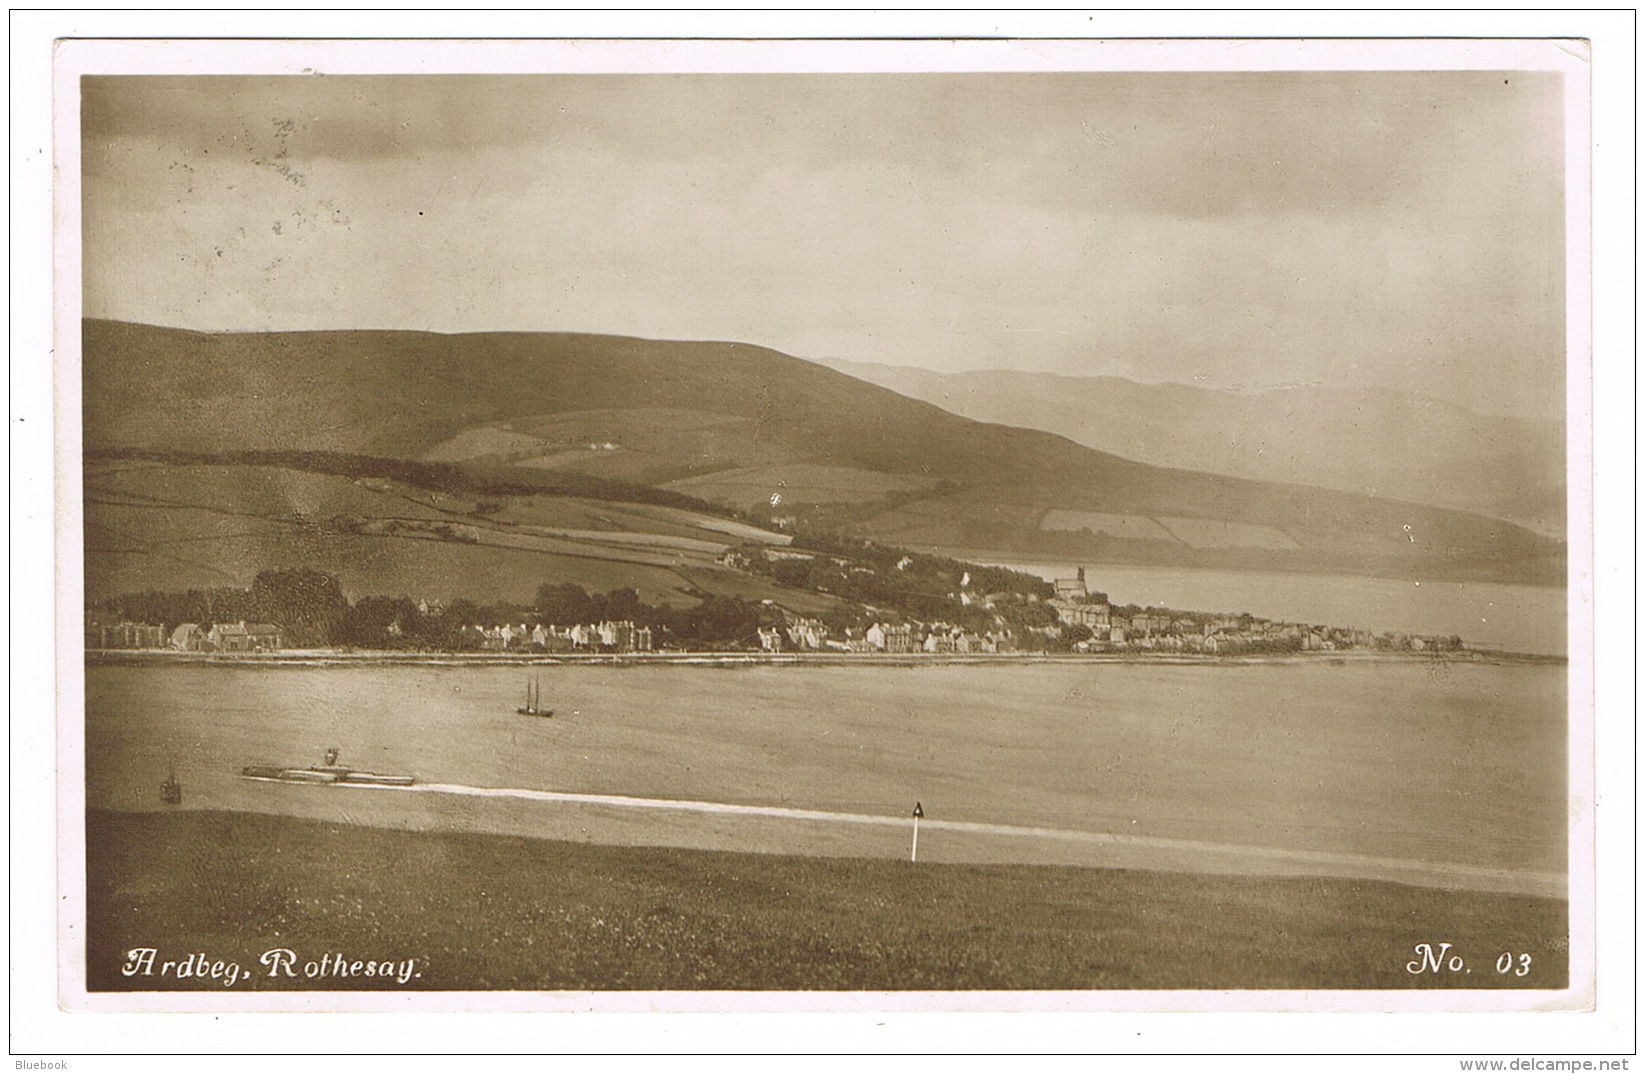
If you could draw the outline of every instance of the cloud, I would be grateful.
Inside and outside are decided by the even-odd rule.
[[[1557,85],[1477,73],[1395,76],[1000,76],[88,79],[85,97],[86,308],[93,314],[211,328],[382,327],[599,331],[676,338],[739,338],[800,353],[955,368],[1012,366],[1222,384],[1328,381],[1413,387],[1460,401],[1519,406],[1557,397],[1562,380],[1563,247]]]

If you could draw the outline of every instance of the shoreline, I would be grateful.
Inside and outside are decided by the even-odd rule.
[[[1251,666],[1315,663],[1376,662],[1569,664],[1566,656],[1481,650],[1435,653],[1353,650],[1230,655],[1171,652],[1011,653],[1006,654],[690,652],[570,653],[442,652],[324,649],[265,652],[206,653],[145,649],[85,650],[86,666],[305,667],[322,666],[653,666],[743,667],[747,666],[872,667],[990,666],[1048,664],[1149,664],[1169,666]]]

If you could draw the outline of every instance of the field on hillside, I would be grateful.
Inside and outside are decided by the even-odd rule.
[[[596,501],[564,496],[440,492],[389,479],[345,477],[271,465],[197,464],[93,460],[85,469],[86,579],[88,599],[133,592],[247,584],[259,569],[300,566],[332,573],[350,594],[525,601],[545,582],[570,582],[593,592],[632,587],[649,603],[690,604],[689,589],[718,593],[716,583],[749,599],[780,598],[787,593],[766,581],[717,569],[718,554],[745,541],[786,545],[792,538],[716,516],[661,505]]]
[[[926,488],[930,483],[912,476],[889,474],[866,469],[796,463],[785,465],[732,469],[671,482],[667,488],[718,502],[743,505],[759,503],[775,495],[792,502],[816,504],[843,504],[870,503],[884,498],[889,494]]]

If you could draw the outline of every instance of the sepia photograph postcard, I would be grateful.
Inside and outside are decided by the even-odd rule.
[[[1582,40],[132,40],[84,36],[53,43],[56,606],[56,1005],[88,1018],[148,1012],[834,1012],[1582,1012],[1596,1004],[1596,930],[1590,46]]]

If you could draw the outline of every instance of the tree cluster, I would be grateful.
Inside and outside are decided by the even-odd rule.
[[[484,604],[462,599],[431,607],[404,597],[370,595],[350,603],[334,577],[313,570],[262,571],[249,589],[228,587],[180,592],[148,592],[104,600],[96,608],[129,620],[162,625],[168,633],[183,623],[211,624],[238,621],[267,621],[283,628],[289,646],[452,651],[479,649],[482,640],[473,628],[524,624],[562,627],[624,620],[652,629],[657,645],[685,648],[756,648],[758,628],[781,622],[782,612],[732,597],[704,594],[689,608],[643,603],[635,590],[626,588],[591,594],[573,583],[544,583],[532,604]]]
[[[135,622],[161,624],[168,632],[185,623],[196,623],[207,629],[212,623],[245,622],[272,622],[283,628],[288,644],[299,647],[329,644],[349,613],[350,605],[335,577],[320,572],[299,569],[260,571],[250,588],[220,587],[173,592],[147,592],[122,596],[101,603],[99,608]]]

